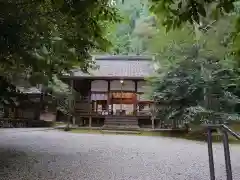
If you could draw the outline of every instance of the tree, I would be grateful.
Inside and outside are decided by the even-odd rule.
[[[156,14],[160,14],[163,19],[164,25],[165,25],[169,28],[175,28],[181,26],[182,24],[187,22],[191,24],[198,23],[198,24],[202,23],[202,19],[206,17],[210,16],[214,19],[218,19],[221,16],[223,16],[232,12],[235,12],[235,8],[239,6],[239,0],[235,0],[231,1],[230,0],[222,1],[204,0],[200,2],[195,0],[189,0],[185,1],[181,0],[180,1],[162,0],[151,0],[151,10],[155,12]]]
[[[0,26],[1,30],[0,39],[1,55],[0,53],[1,76],[9,76],[16,72],[23,72],[29,75],[35,74],[50,77],[54,74],[59,74],[70,69],[75,65],[80,66],[84,71],[91,65],[89,51],[94,48],[97,49],[106,49],[108,44],[106,39],[103,35],[104,29],[104,21],[112,21],[116,20],[116,10],[108,5],[108,0],[103,0],[99,1],[93,0],[88,1],[74,0],[39,0],[35,1],[31,0],[20,0],[15,2],[7,0],[0,0],[0,7],[1,13],[0,17],[1,21]]]
[[[111,41],[113,46],[110,50],[110,53],[117,54],[143,54],[148,52],[148,40],[153,37],[156,30],[155,27],[155,17],[150,13],[149,9],[149,5],[147,0],[134,0],[130,1],[124,1],[124,3],[121,1],[117,1],[116,6],[123,20],[119,23],[112,24],[109,28],[107,32],[107,36]]]
[[[151,42],[152,46],[150,49],[157,54],[156,63],[160,64],[158,71],[158,75],[154,78],[152,78],[152,95],[163,119],[166,121],[172,120],[173,123],[183,120],[190,121],[197,120],[198,123],[206,119],[211,121],[232,118],[234,113],[236,113],[234,107],[239,101],[236,91],[239,87],[238,78],[239,74],[237,69],[234,68],[234,64],[233,57],[231,53],[231,44],[230,35],[233,28],[231,21],[232,17],[227,16],[214,24],[213,24],[211,28],[204,32],[200,39],[196,42],[195,33],[195,29],[191,26],[185,26],[184,28],[172,30],[166,33],[164,28],[159,28],[159,35]]]
[[[185,1],[181,0],[180,1],[164,0],[151,0],[152,4],[151,5],[151,10],[161,18],[164,26],[168,29],[174,29],[179,27],[183,24],[189,23],[195,26],[198,25],[199,30],[204,30],[210,27],[208,22],[207,24],[203,21],[207,18],[208,19],[211,17],[212,22],[214,22],[227,14],[230,15],[235,14],[235,28],[232,32],[232,39],[235,44],[234,44],[233,48],[233,52],[236,56],[240,57],[240,50],[239,46],[240,38],[240,17],[238,12],[239,8],[239,0],[234,0],[232,1],[228,0],[224,1],[220,1],[204,0],[200,2],[196,0],[189,0]]]
[[[213,123],[222,122],[237,116],[235,116],[235,105],[240,102],[234,91],[238,83],[238,77],[239,73],[226,68],[217,60],[209,59],[205,59],[203,67],[203,61],[198,60],[199,57],[190,57],[177,64],[176,63],[174,68],[161,78],[155,78],[152,82],[154,99],[162,117],[166,122],[170,120],[175,123],[179,121],[188,121],[186,122],[195,121],[200,123],[206,120]],[[208,78],[203,77],[207,75],[202,73],[202,68],[207,72]]]
[[[110,44],[104,36],[105,26],[108,21],[113,22],[118,20],[116,9],[110,6],[108,0],[90,0],[86,1],[78,0],[18,0],[14,1],[6,0],[0,0],[0,30],[0,46],[1,50],[0,57],[0,76],[5,79],[8,83],[2,84],[0,95],[2,97],[6,97],[7,88],[17,79],[24,79],[34,84],[48,84],[52,77],[60,75],[75,66],[79,67],[84,71],[93,66],[89,53],[93,49],[97,49],[106,50]]]

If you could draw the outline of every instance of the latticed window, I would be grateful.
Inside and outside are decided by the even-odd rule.
[[[150,105],[148,104],[144,104],[140,103],[139,105],[138,103],[138,111],[150,111]]]
[[[103,100],[107,100],[108,98],[107,93],[92,93],[91,95],[91,99],[92,101]]]
[[[97,112],[101,114],[107,110],[107,101],[108,97],[107,93],[92,93],[91,96],[92,106],[92,110],[95,112]]]

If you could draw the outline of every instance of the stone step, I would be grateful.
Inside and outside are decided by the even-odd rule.
[[[127,119],[132,120],[136,120],[138,119],[134,116],[107,116],[106,119]]]
[[[114,130],[101,130],[102,133],[119,134],[139,134],[142,132],[138,131],[128,131]]]
[[[136,131],[140,130],[140,127],[137,125],[107,125],[105,124],[102,128],[102,130],[117,130],[130,131],[128,130],[132,131]]]
[[[137,122],[133,123],[125,122],[104,122],[105,125],[138,125],[138,123]]]
[[[107,117],[104,119],[112,121],[116,120],[120,121],[121,120],[136,121],[139,119],[137,119],[123,118],[109,118]]]
[[[139,121],[136,120],[106,120],[105,118],[105,122],[125,122],[134,123]]]
[[[104,125],[109,126],[109,125],[112,126],[137,126],[138,128],[138,119],[135,117],[118,116],[117,116],[109,116],[105,118]]]
[[[126,119],[122,120],[113,120],[105,119],[105,122],[127,122],[131,123],[134,122],[138,122],[138,120],[130,120]]]
[[[105,120],[105,122],[111,122],[109,123],[114,122],[121,122],[119,123],[124,122],[135,123],[136,122],[137,123],[139,121],[135,121],[123,120]]]

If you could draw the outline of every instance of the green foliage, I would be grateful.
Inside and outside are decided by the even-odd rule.
[[[70,70],[75,66],[85,71],[93,65],[89,54],[92,49],[106,51],[110,43],[104,36],[106,22],[114,22],[118,20],[116,9],[109,6],[109,0],[90,0],[86,1],[78,0],[18,0],[14,1],[8,0],[0,0],[0,31],[0,47],[1,51],[0,56],[0,75],[7,83],[1,85],[0,97],[6,97],[6,90],[13,81],[21,79],[27,80],[33,85],[41,84],[48,85],[52,78]]]
[[[186,55],[189,55],[189,51],[195,42],[194,38],[194,34],[191,28],[187,27],[181,29],[173,30],[167,33],[166,32],[163,26],[159,25],[158,24],[158,29],[157,33],[154,38],[154,39],[149,40],[149,47],[148,45],[149,52],[152,52],[155,56],[156,62],[154,63],[159,64],[159,66],[163,72],[167,71],[170,67],[175,65],[176,62],[179,62],[186,58]]]
[[[159,111],[159,115],[162,120],[174,122],[181,121],[194,121],[197,123],[208,121],[214,123],[219,121],[238,118],[234,109],[239,102],[239,96],[238,92],[239,86],[239,71],[233,66],[236,66],[231,53],[231,43],[229,37],[233,28],[231,24],[232,17],[225,17],[216,23],[196,40],[195,35],[195,29],[192,29],[191,26],[167,32],[162,28],[159,32],[159,36],[156,37],[157,41],[152,41],[152,45],[151,50],[157,53],[156,63],[160,64],[157,76],[151,80],[153,89],[152,93]]]
[[[48,88],[52,93],[54,95],[63,96],[63,95],[67,96],[65,95],[70,95],[71,93],[71,89],[69,85],[67,84],[66,84],[55,76],[54,76],[52,81],[50,83],[49,81]]]
[[[20,0],[16,2],[8,0],[1,0],[0,5],[0,9],[1,13],[0,17],[1,21],[0,28],[1,29],[0,40],[1,56],[0,54],[1,75],[6,76],[21,72],[33,75],[35,72],[43,76],[52,77],[53,74],[59,74],[70,69],[75,65],[79,66],[85,71],[89,66],[89,50],[93,49],[98,49],[105,50],[108,45],[107,41],[103,35],[104,30],[103,21],[115,21],[116,13],[115,9],[108,6],[108,0],[97,1],[95,0],[86,1],[76,0],[39,0],[35,1],[29,0]]]
[[[232,113],[234,113],[234,107],[240,100],[234,93],[234,90],[238,83],[238,75],[240,74],[229,69],[225,69],[221,62],[211,59],[205,59],[205,64],[197,58],[197,59],[191,57],[175,65],[175,68],[172,68],[170,72],[166,74],[163,78],[155,79],[152,84],[154,93],[154,98],[165,121],[172,120],[176,121],[180,119],[188,122],[195,120],[198,122],[207,120],[214,123],[218,120],[225,120],[233,118]]]
[[[240,58],[240,50],[239,46],[240,38],[240,28],[239,4],[239,0],[235,0],[231,1],[228,0],[224,1],[220,1],[204,0],[200,2],[195,0],[180,1],[164,0],[151,0],[151,11],[155,13],[159,17],[161,18],[163,24],[166,28],[167,31],[181,27],[184,24],[190,24],[194,26],[198,25],[198,30],[204,31],[210,27],[209,22],[206,24],[205,20],[211,20],[211,22],[216,22],[213,20],[217,20],[227,15],[233,15],[237,18],[234,23],[236,26],[232,32],[231,39],[235,44],[233,46],[233,54]]]
[[[155,24],[156,19],[149,11],[149,6],[147,0],[134,0],[130,1],[124,1],[124,3],[121,1],[117,1],[116,6],[114,6],[118,9],[123,21],[119,23],[111,24],[108,29],[107,33],[107,37],[109,38],[112,43],[112,48],[110,49],[110,53],[117,54],[142,54],[148,52],[148,40],[154,37],[156,31]]]
[[[216,19],[221,16],[234,11],[235,9],[235,3],[238,3],[239,0],[235,0],[231,1],[230,0],[222,1],[204,0],[200,2],[195,0],[180,1],[164,0],[151,0],[151,10],[157,14],[160,14],[160,17],[163,17],[163,22],[167,27],[169,29],[173,28],[173,29],[178,27],[187,22],[191,24],[197,23],[198,24],[202,23],[203,18],[210,17]]]

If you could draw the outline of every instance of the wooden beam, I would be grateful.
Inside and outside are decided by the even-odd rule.
[[[94,76],[73,76],[75,77],[71,76],[63,76],[62,75],[61,80],[74,79],[81,80],[85,79],[92,80],[121,80],[122,78],[122,76],[108,76],[110,77],[102,76],[96,76],[98,77]],[[124,77],[124,80],[138,80],[142,81],[140,80],[144,81],[144,77]]]

